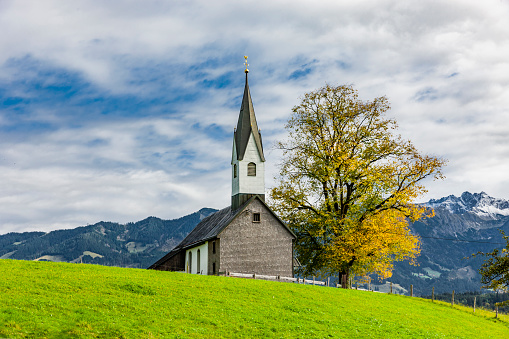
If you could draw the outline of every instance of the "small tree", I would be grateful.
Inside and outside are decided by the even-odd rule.
[[[481,275],[481,283],[484,284],[483,288],[498,290],[507,290],[509,286],[509,236],[506,236],[503,230],[500,231],[506,243],[506,247],[501,249],[496,249],[492,252],[488,253],[479,252],[473,256],[481,255],[487,257],[487,258],[478,271]]]
[[[407,220],[414,221],[433,212],[411,202],[426,191],[420,182],[427,177],[442,178],[440,170],[445,161],[435,157],[420,155],[410,141],[405,141],[391,133],[397,127],[395,121],[383,117],[390,105],[385,97],[376,98],[372,101],[364,102],[358,99],[357,91],[350,86],[327,86],[306,94],[301,103],[293,108],[293,113],[286,126],[289,133],[288,141],[278,143],[278,147],[283,150],[283,159],[277,186],[270,191],[273,207],[297,235],[296,248],[303,274],[331,273],[338,272],[342,278],[342,286],[346,286],[350,272],[361,275],[374,272],[385,278],[391,275],[394,260],[414,259],[420,252],[418,237],[411,235]]]

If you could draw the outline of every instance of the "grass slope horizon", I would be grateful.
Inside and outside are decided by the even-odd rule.
[[[227,337],[272,337],[401,338],[466,338],[474,335],[478,338],[509,338],[509,317],[503,315],[497,320],[492,312],[478,310],[474,315],[471,309],[415,298],[369,292],[265,281],[222,277],[193,275],[179,273],[79,264],[19,261],[6,259],[0,262],[0,337],[19,338],[31,337],[70,338],[108,338]]]
[[[186,237],[203,218],[217,210],[207,208],[203,208],[195,212],[177,219],[165,220],[155,217],[149,217],[134,223],[120,224],[112,222],[99,222],[95,224],[64,230],[57,230],[49,232],[13,233],[0,235],[0,259],[42,260],[90,263],[111,266],[147,268],[166,254]],[[378,289],[386,289],[389,282],[400,285],[402,293],[409,294],[411,285],[416,296],[430,295],[433,288],[436,293],[449,293],[453,290],[457,293],[479,291],[481,286],[481,278],[477,271],[484,261],[482,257],[471,257],[472,253],[493,251],[495,244],[480,242],[466,242],[462,240],[487,240],[504,243],[498,228],[509,232],[509,215],[498,220],[484,220],[473,214],[453,214],[445,208],[435,208],[435,217],[411,224],[412,233],[421,237],[421,255],[417,257],[418,266],[409,265],[407,261],[395,262],[393,276],[380,284],[376,283]],[[332,276],[334,283],[337,278]]]

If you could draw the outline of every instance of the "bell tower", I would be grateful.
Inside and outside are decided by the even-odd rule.
[[[261,135],[257,125],[254,109],[249,89],[248,80],[247,56],[245,56],[245,88],[238,120],[237,127],[234,132],[232,158],[232,210],[236,209],[254,195],[259,195],[263,201],[265,197],[265,160],[263,151]]]

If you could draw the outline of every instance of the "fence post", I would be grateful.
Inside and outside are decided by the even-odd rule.
[[[368,277],[368,291],[372,290],[371,289],[371,279],[372,278]]]
[[[453,307],[454,305],[454,289],[452,292],[452,300],[451,303]]]
[[[432,302],[434,302],[434,285],[432,288]]]
[[[253,274],[253,279],[256,279],[256,273]]]
[[[473,308],[473,312],[475,313],[476,303],[476,295],[474,298]]]
[[[494,318],[498,318],[498,306],[497,304],[495,308],[496,310],[496,317]]]
[[[277,280],[280,281],[281,279],[280,275],[277,275]]]
[[[394,293],[393,292],[393,284],[391,280],[390,285],[390,294]]]
[[[410,285],[410,296],[413,297],[413,285]]]
[[[329,281],[330,277],[328,277],[327,280],[327,287],[331,286],[330,285],[330,279]]]

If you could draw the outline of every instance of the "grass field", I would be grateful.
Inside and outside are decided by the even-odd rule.
[[[107,267],[92,265],[6,260],[0,260],[0,337],[15,338],[264,338],[470,338],[509,338],[509,318],[503,315],[497,320],[492,312],[477,310],[474,315],[471,309],[442,303],[433,303],[429,300],[369,292],[235,278],[189,275],[178,273]]]

